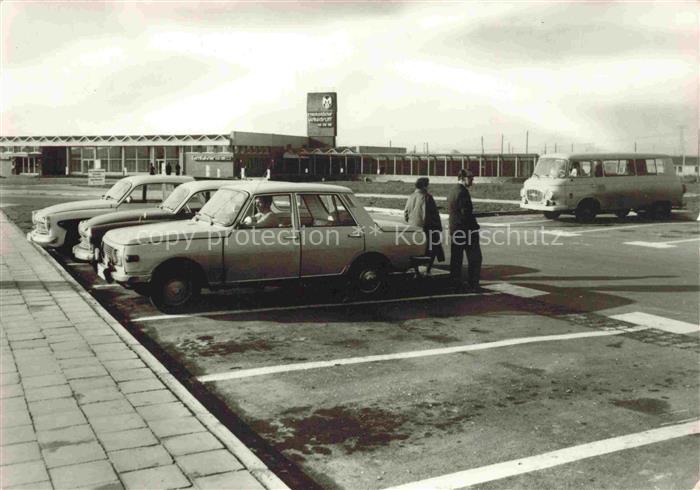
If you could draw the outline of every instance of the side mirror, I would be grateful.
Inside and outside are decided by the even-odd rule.
[[[242,222],[242,225],[246,227],[252,227],[254,223],[253,224],[253,219],[251,216],[247,216]]]
[[[131,198],[133,197],[129,196],[125,199],[125,203],[129,204],[130,203],[131,203],[133,199]]]

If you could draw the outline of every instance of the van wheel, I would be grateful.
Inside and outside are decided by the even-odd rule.
[[[151,302],[160,310],[164,312],[172,312],[181,311],[195,299],[199,296],[201,289],[200,285],[192,276],[182,269],[167,270],[157,275],[151,283],[150,292]]]
[[[576,219],[580,222],[592,222],[595,218],[599,210],[599,206],[596,201],[590,200],[583,200],[578,206],[575,212]]]
[[[370,259],[366,260],[362,260],[352,266],[350,273],[350,284],[351,292],[356,296],[363,298],[377,297],[385,293],[387,285],[387,272],[386,264],[377,259]]]
[[[543,213],[545,218],[553,220],[559,218],[559,217],[561,214],[560,212],[546,211]]]
[[[650,209],[650,214],[652,218],[656,220],[660,220],[669,219],[671,216],[671,207],[670,203],[666,202],[655,202]]]
[[[621,219],[626,217],[629,214],[630,210],[631,209],[621,209],[623,210],[619,210],[615,211],[615,215],[619,218]]]

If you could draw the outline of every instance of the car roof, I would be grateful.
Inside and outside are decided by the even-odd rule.
[[[160,174],[156,175],[152,175],[138,175],[126,177],[120,180],[129,182],[134,185],[137,185],[153,183],[173,183],[178,184],[186,182],[190,182],[195,179],[191,176],[163,175]]]
[[[183,187],[187,188],[190,192],[197,192],[205,190],[217,190],[222,187],[227,185],[231,185],[233,182],[229,180],[197,180],[195,181],[187,182],[180,185],[179,187]]]
[[[621,152],[610,152],[606,153],[555,153],[540,155],[540,158],[557,158],[570,159],[574,158],[579,159],[604,159],[623,158],[630,159],[650,157],[657,158],[670,158],[671,155],[654,153],[645,153],[641,152],[637,153]]]
[[[244,181],[239,181],[228,185],[225,187],[240,190],[244,190],[252,194],[287,192],[323,192],[346,193],[352,192],[349,188],[337,185],[314,183],[298,183],[279,181],[248,180]]]

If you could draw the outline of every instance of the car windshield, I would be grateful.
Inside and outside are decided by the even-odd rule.
[[[211,221],[221,225],[228,226],[232,224],[248,198],[248,193],[230,189],[219,189],[212,197],[199,211],[198,216],[207,218]]]
[[[131,185],[128,181],[120,181],[115,183],[103,197],[103,199],[111,200],[120,201],[130,189]]]
[[[189,195],[189,192],[187,188],[180,186],[173,191],[161,205],[162,208],[167,211],[174,212],[186,201]]]
[[[548,178],[565,178],[567,175],[568,160],[559,158],[540,158],[538,161],[532,176]]]

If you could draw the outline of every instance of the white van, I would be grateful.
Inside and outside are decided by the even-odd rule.
[[[632,210],[642,214],[647,213],[655,219],[669,218],[672,207],[680,207],[685,187],[675,172],[671,157],[667,155],[631,153],[580,154],[558,153],[544,155],[539,158],[531,177],[526,180],[521,191],[521,208],[542,211],[547,218],[556,219],[562,214],[573,214],[581,221],[592,221],[600,212],[611,212],[622,218]]]

